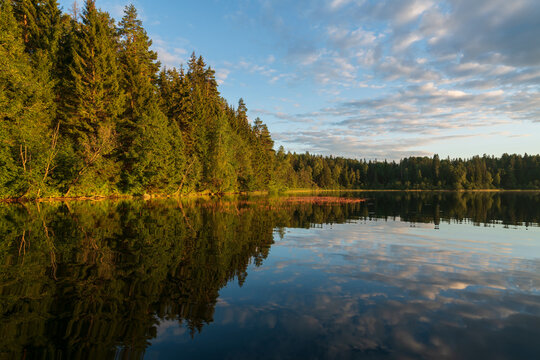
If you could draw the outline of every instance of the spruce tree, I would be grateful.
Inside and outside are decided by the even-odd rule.
[[[253,147],[252,160],[254,171],[254,175],[257,181],[257,188],[268,188],[271,182],[274,156],[273,145],[275,144],[271,138],[270,133],[266,125],[258,118],[256,118],[253,127],[253,132],[255,136],[255,143]]]
[[[214,119],[210,129],[210,152],[208,161],[206,165],[208,177],[207,182],[207,188],[213,192],[220,193],[227,191],[235,190],[237,186],[237,179],[233,163],[233,135],[228,122],[223,113],[222,115]]]
[[[57,49],[61,31],[62,15],[56,0],[13,0],[14,10],[18,21],[21,27],[23,40],[26,52],[33,56],[43,51],[50,61],[55,61],[55,56]]]
[[[174,128],[170,130],[168,120],[159,107],[159,99],[156,84],[160,64],[157,60],[157,54],[149,48],[152,43],[137,16],[137,12],[133,4],[125,7],[125,14],[119,25],[120,47],[119,58],[121,73],[121,86],[126,96],[124,106],[125,110],[121,116],[118,128],[121,140],[120,157],[123,163],[123,170],[122,177],[124,189],[136,192],[159,190],[168,182],[175,182],[182,181],[172,175],[182,169],[184,165],[177,162],[183,155],[183,148],[181,139],[173,139],[173,136],[180,136],[174,123]]]
[[[139,118],[147,111],[148,107],[157,104],[157,96],[155,84],[160,65],[157,59],[157,54],[150,49],[152,42],[148,37],[142,25],[142,21],[137,18],[137,11],[133,5],[130,5],[125,8],[125,14],[119,25],[118,33],[120,37],[120,48],[119,59],[122,76],[121,84],[126,96],[125,110],[121,117],[127,122],[125,126],[134,127],[137,123]]]
[[[237,160],[236,168],[237,170],[239,186],[240,190],[245,191],[251,191],[257,189],[257,180],[253,171],[252,159],[253,151],[252,149],[254,141],[252,130],[247,117],[247,108],[242,98],[238,101],[238,107],[232,120],[232,126],[236,133],[237,140],[235,143],[234,153]]]
[[[191,131],[194,117],[193,114],[193,108],[192,89],[189,80],[181,66],[179,71],[175,68],[171,69],[164,69],[159,73],[158,82],[161,108],[168,118],[170,122],[169,126],[175,129],[180,136],[174,137],[176,142],[181,142],[183,147],[183,158],[185,162],[185,170],[183,170],[182,178],[178,187],[178,192],[187,192],[195,190],[201,176],[203,166],[194,152],[194,145]]]
[[[216,121],[219,116],[221,101],[217,87],[217,83],[215,79],[215,73],[211,68],[206,66],[205,62],[201,56],[197,57],[193,53],[188,63],[190,64],[186,75],[187,81],[190,91],[191,105],[191,116],[185,126],[186,149],[195,167],[193,171],[195,175],[201,174],[201,177],[196,180],[199,190],[204,190],[212,177],[211,170],[209,166],[211,154],[211,150],[212,124]]]
[[[16,21],[10,1],[2,0],[0,4],[0,158],[0,196],[40,196],[45,189],[47,180],[51,170],[55,152],[56,138],[50,130],[53,104],[49,84],[47,80],[31,66],[31,60],[25,49],[22,31]]]
[[[66,120],[66,125],[62,128],[72,142],[73,151],[77,159],[76,169],[72,175],[72,179],[67,185],[66,192],[70,193],[73,186],[85,179],[87,191],[95,191],[108,192],[112,190],[110,184],[117,182],[118,170],[110,157],[117,145],[116,132],[116,127],[119,116],[123,111],[124,96],[120,86],[120,75],[117,58],[118,40],[113,21],[108,14],[97,9],[93,0],[87,0],[82,15],[82,22],[76,31],[72,49],[72,57],[73,61],[70,67],[70,98],[68,102],[68,116]],[[94,172],[94,176],[88,175]]]
[[[61,11],[56,0],[13,0],[15,14],[22,30],[22,37],[26,52],[30,57],[32,65],[41,78],[41,83],[47,83],[47,87],[53,92],[49,95],[55,97],[55,104],[59,99],[59,86],[61,69],[63,65],[59,58],[60,41],[64,24],[68,18],[62,16]],[[59,124],[56,120],[52,126]]]

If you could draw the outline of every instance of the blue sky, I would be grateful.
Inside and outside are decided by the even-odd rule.
[[[405,156],[438,154],[442,157],[469,157],[476,154],[540,153],[540,2],[536,0],[377,0],[281,1],[249,0],[149,1],[97,0],[96,5],[120,20],[125,4],[134,3],[164,66],[171,67],[186,63],[192,51],[202,55],[215,70],[222,95],[232,104],[242,97],[248,106],[250,119],[260,117],[269,127],[277,146],[283,145],[286,150],[371,159],[398,159]],[[65,11],[72,7],[72,1],[59,1]]]

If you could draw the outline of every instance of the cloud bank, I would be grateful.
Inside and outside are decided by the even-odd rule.
[[[425,0],[350,1],[336,0],[329,3],[300,2],[290,11],[298,11],[296,20],[311,27],[307,33],[300,31],[279,11],[281,2],[265,3],[261,15],[267,16],[266,23],[281,41],[284,51],[283,60],[297,75],[288,82],[309,82],[322,94],[329,94],[327,101],[330,105],[315,110],[290,114],[266,108],[257,111],[262,115],[272,114],[278,120],[288,119],[295,130],[281,130],[276,136],[278,141],[294,149],[352,156],[397,158],[408,155],[430,154],[419,147],[448,139],[500,136],[503,142],[507,132],[494,133],[494,127],[536,126],[540,120],[540,48],[537,44],[540,37],[540,3],[533,0],[481,0],[477,1],[451,0],[440,2]],[[314,121],[319,127],[307,128]],[[511,131],[512,136],[526,135]]]

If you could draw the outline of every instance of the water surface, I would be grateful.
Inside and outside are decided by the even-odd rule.
[[[350,193],[341,196],[369,198],[366,202],[316,204],[286,201],[282,198],[234,198],[180,202],[171,200],[0,205],[0,358],[186,358],[275,359],[300,358],[323,359],[392,358],[535,359],[540,353],[540,193]]]

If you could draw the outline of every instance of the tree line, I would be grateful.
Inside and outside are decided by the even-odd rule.
[[[486,155],[473,157],[469,159],[440,159],[438,155],[431,157],[411,157],[402,159],[398,162],[392,161],[370,161],[305,154],[285,154],[281,149],[276,156],[283,158],[286,165],[284,175],[291,187],[358,189],[388,189],[409,190],[416,189],[439,190],[509,189],[540,189],[540,155],[528,155],[504,154],[498,158]]]
[[[206,190],[217,193],[232,190],[249,190],[269,188],[274,155],[273,142],[266,126],[258,118],[251,124],[248,120],[246,106],[241,98],[236,109],[220,96],[214,70],[206,64],[203,58],[192,55],[186,68],[162,69],[134,5],[126,6],[123,18],[117,23],[105,12],[99,10],[93,0],[87,0],[81,12],[75,7],[70,15],[62,13],[56,0],[1,0],[0,5],[0,116],[2,120],[0,132],[0,194],[4,197],[68,196],[159,193],[181,193]]]
[[[504,156],[499,159],[486,157],[469,159],[408,158],[399,162],[369,162],[350,159],[286,153],[281,147],[276,153],[268,127],[259,119],[248,121],[246,104],[241,98],[236,106],[229,104],[220,94],[214,71],[201,56],[192,55],[185,67],[163,69],[134,6],[128,5],[121,20],[117,23],[106,13],[97,8],[94,0],[86,0],[81,11],[75,5],[69,14],[62,12],[56,0],[0,0],[0,197],[4,198],[138,194],[179,194],[205,191],[214,193],[295,188],[388,188],[410,189],[540,188],[539,156]]]

